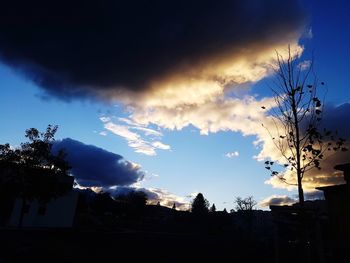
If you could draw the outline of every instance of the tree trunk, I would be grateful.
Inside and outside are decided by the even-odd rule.
[[[302,186],[302,181],[301,160],[301,156],[300,151],[301,153],[300,136],[300,131],[298,115],[297,110],[297,106],[295,98],[295,92],[293,89],[292,96],[292,100],[291,104],[294,120],[294,127],[296,136],[295,139],[295,144],[296,156],[297,172],[298,192],[299,198],[299,202],[302,207],[304,206],[304,196]]]
[[[21,228],[23,227],[23,221],[25,212],[26,202],[26,198],[22,197],[22,203],[21,207],[20,216],[18,224],[18,227]]]
[[[302,180],[300,175],[300,171],[297,172],[298,185],[298,189],[299,203],[302,206],[304,206],[304,195],[302,185]]]

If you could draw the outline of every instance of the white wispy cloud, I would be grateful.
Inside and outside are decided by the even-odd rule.
[[[102,131],[98,133],[100,134],[99,135],[103,136],[107,136],[107,132],[106,131]]]
[[[100,117],[100,119],[103,123],[105,129],[116,135],[120,136],[126,140],[129,146],[135,150],[135,152],[151,156],[157,155],[156,149],[165,150],[169,150],[171,149],[170,145],[165,144],[159,141],[154,141],[154,139],[162,136],[163,134],[160,132],[149,128],[143,127],[139,124],[135,125],[135,122],[126,118],[119,118],[122,122],[127,124],[117,124],[112,122],[111,118],[107,117]],[[150,137],[149,140],[142,136],[138,133],[131,130],[142,131],[147,138]],[[99,134],[104,136],[107,135],[105,130]]]
[[[127,141],[132,142],[142,141],[137,133],[131,132],[127,126],[118,125],[111,122],[107,122],[104,124],[104,128],[117,135],[122,137],[126,139]]]
[[[151,143],[155,148],[166,150],[170,150],[170,146],[162,143],[163,142],[156,141]]]
[[[143,141],[145,140],[139,139],[141,140],[133,141],[128,141],[128,145],[132,148],[134,148],[135,152],[140,153],[151,156],[153,156],[157,155],[154,147],[148,144],[150,143]]]
[[[239,156],[239,152],[237,151],[233,151],[235,152],[229,152],[224,155],[228,158],[234,158]]]
[[[312,61],[310,60],[306,60],[301,62],[296,66],[302,71],[309,69],[312,63]]]
[[[164,135],[161,132],[148,128],[136,126],[132,126],[128,127],[131,129],[138,130],[144,132],[146,136],[153,136],[160,137]]]
[[[103,122],[109,122],[110,120],[110,118],[109,117],[101,116],[99,119]]]

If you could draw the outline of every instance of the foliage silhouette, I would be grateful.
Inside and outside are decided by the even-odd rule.
[[[71,189],[71,185],[62,180],[62,176],[67,176],[70,167],[64,159],[65,155],[64,151],[60,150],[56,155],[52,153],[52,147],[58,126],[49,125],[43,133],[34,128],[26,129],[25,136],[29,141],[21,143],[20,147],[13,149],[8,143],[0,146],[0,168],[1,172],[0,185],[0,191],[2,195],[6,196],[9,201],[18,198],[22,199],[22,205],[19,223],[21,227],[27,201],[36,199],[40,202],[46,202],[63,194]]]
[[[205,214],[208,213],[209,209],[209,203],[207,199],[205,199],[202,193],[198,193],[196,197],[193,200],[191,205],[191,209],[192,213],[199,215]]]

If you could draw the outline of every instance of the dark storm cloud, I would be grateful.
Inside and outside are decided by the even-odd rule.
[[[346,103],[338,106],[326,105],[325,108],[321,128],[325,128],[332,131],[335,137],[341,137],[346,139],[344,146],[349,150],[347,151],[339,151],[329,156],[321,162],[321,170],[314,169],[310,171],[307,175],[303,180],[305,183],[310,184],[315,187],[329,185],[339,184],[343,184],[344,180],[343,173],[334,169],[334,166],[338,164],[349,163],[350,161],[350,122],[348,121],[350,114],[350,103]],[[318,191],[318,193],[323,193]]]
[[[53,148],[53,151],[57,151],[60,149],[64,149],[67,154],[67,160],[72,167],[71,171],[79,185],[87,187],[106,187],[106,188],[117,185],[129,185],[140,180],[144,177],[144,173],[140,169],[140,168],[127,161],[121,156],[107,151],[92,145],[87,145],[75,140],[67,138],[60,141],[56,141]]]
[[[350,114],[350,103],[344,103],[344,104],[337,106],[329,105],[325,105],[325,108],[323,118],[322,126],[323,126],[335,132],[335,131],[349,142],[350,140],[350,122],[348,121]]]
[[[287,36],[300,30],[305,21],[303,12],[298,1],[292,0],[272,0],[268,1],[248,0],[211,0],[196,1],[192,0],[117,1],[107,0],[96,1],[88,0],[66,1],[37,1],[6,1],[1,4],[0,13],[0,50],[1,60],[5,63],[11,65],[52,94],[63,97],[94,95],[112,88],[140,91],[149,88],[152,83],[160,78],[168,77],[172,72],[194,67],[219,56],[224,56],[228,52],[239,52],[248,45],[266,46],[279,41]]]

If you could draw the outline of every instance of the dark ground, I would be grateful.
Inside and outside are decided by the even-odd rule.
[[[95,262],[126,260],[126,262],[184,262],[257,262],[273,262],[272,247],[265,247],[254,242],[240,240],[231,236],[217,235],[189,234],[119,231],[110,232],[104,231],[84,231],[75,229],[67,230],[27,230],[0,229],[0,262],[33,262],[37,263],[44,262]]]

